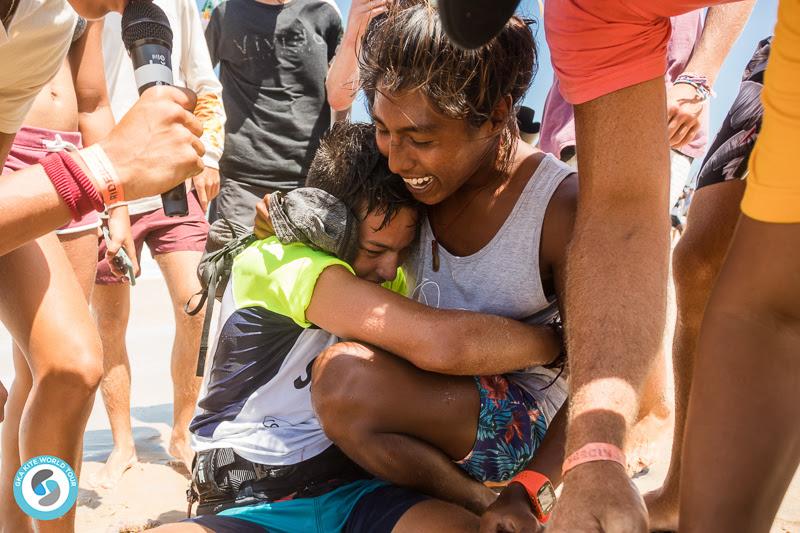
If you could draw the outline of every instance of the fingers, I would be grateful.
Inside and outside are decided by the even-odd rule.
[[[256,206],[256,214],[254,228],[254,233],[258,239],[263,239],[275,233],[270,220],[268,212],[269,199],[267,194]]]
[[[674,148],[679,148],[686,145],[694,139],[700,128],[699,122],[695,122],[693,125],[685,124],[676,132],[676,141],[670,145]]]
[[[206,185],[202,183],[198,184],[196,182],[195,187],[199,203],[203,212],[206,212],[208,204],[208,196],[206,188]]]
[[[193,112],[197,103],[197,96],[195,92],[187,88],[166,85],[154,86],[147,89],[142,95],[142,98],[147,97],[160,99],[161,98],[170,100],[178,104],[188,111]]]
[[[679,109],[677,106],[668,110],[668,119],[667,134],[669,139],[670,145],[673,145],[677,132],[684,124],[686,120],[686,117],[678,113]]]

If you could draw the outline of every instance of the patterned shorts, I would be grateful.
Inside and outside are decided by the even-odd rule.
[[[547,428],[547,421],[541,412],[536,401],[531,394],[502,375],[475,377],[480,397],[480,411],[476,439],[472,451],[462,460],[457,462],[466,472],[479,481],[490,481],[497,482],[509,480],[527,465],[544,438]]]

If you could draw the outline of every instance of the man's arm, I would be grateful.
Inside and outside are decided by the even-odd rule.
[[[198,102],[194,114],[203,124],[204,132],[201,138],[206,150],[204,157],[205,169],[192,180],[201,208],[206,211],[209,203],[218,195],[220,186],[219,163],[224,147],[224,125],[226,117],[222,100],[222,86],[215,74],[204,38],[201,22],[194,1],[185,0],[180,3],[181,30],[183,41],[181,63],[180,67],[187,87],[198,95]]]
[[[496,374],[551,362],[559,353],[561,340],[553,330],[547,327],[527,325],[512,319],[460,310],[435,309],[387,290],[377,285],[357,278],[343,267],[335,266],[325,269],[318,279],[306,315],[309,321],[339,337],[367,342],[402,357],[423,370],[456,375],[475,375]]]
[[[608,443],[624,449],[627,430],[636,416],[640,389],[657,354],[665,325],[669,245],[668,217],[653,215],[664,211],[668,195],[669,171],[664,82],[660,77],[625,88],[575,106],[579,166],[581,170],[581,202],[567,260],[566,307],[568,312],[567,343],[570,360],[570,409],[566,456],[591,443]],[[630,482],[623,466],[610,462],[591,462],[580,465],[565,475],[564,488],[550,528],[558,532],[587,531],[646,531],[646,513],[641,497]]]
[[[392,0],[354,0],[351,5],[346,29],[341,43],[331,63],[326,81],[326,86],[329,104],[334,111],[344,111],[350,107],[357,92],[359,83],[358,62],[362,37],[371,19],[380,14],[386,12],[388,3]]]
[[[743,29],[752,10],[755,0],[745,0],[738,2],[713,6],[708,9],[702,33],[683,72],[704,76],[707,78],[709,86],[713,86],[723,63],[733,45]],[[679,147],[692,140],[701,126],[700,122],[702,111],[709,101],[699,98],[695,88],[687,84],[677,84],[669,87],[667,91],[668,131],[671,147]]]
[[[104,71],[102,48],[102,35],[104,21],[102,19],[95,21],[89,21],[82,37],[71,47],[68,57],[72,74],[77,99],[79,128],[84,145],[88,146],[107,136],[114,126],[114,119],[111,111]]]
[[[105,139],[100,142],[118,174],[127,199],[135,199],[165,191],[202,169],[203,147],[198,138],[203,129],[187,109],[194,109],[195,98],[191,93],[172,87],[155,87],[148,90]],[[54,187],[41,165],[34,165],[0,177],[0,256],[25,243],[62,226],[70,219],[71,211]],[[0,138],[0,153],[7,153],[13,139],[13,135],[3,134]],[[141,131],[147,131],[151,134],[143,138]]]

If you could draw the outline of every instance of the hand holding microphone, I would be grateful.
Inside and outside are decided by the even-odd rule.
[[[172,34],[168,19],[164,11],[150,1],[135,0],[128,3],[122,15],[122,39],[133,63],[135,79],[140,96],[148,89],[155,86],[172,85],[173,81],[171,64]],[[185,186],[182,182],[161,196],[165,214],[170,217],[188,215],[188,205]]]

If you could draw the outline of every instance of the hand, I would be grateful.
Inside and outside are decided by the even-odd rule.
[[[140,268],[138,263],[134,241],[132,235],[128,208],[123,206],[111,209],[109,212],[108,225],[110,240],[111,242],[108,244],[105,257],[113,274],[118,277],[122,278],[127,276],[128,272],[124,269],[120,268],[113,259],[116,255],[119,249],[123,248],[129,257],[133,265],[134,276],[137,277],[140,273]]]
[[[258,239],[263,239],[275,234],[269,215],[269,193],[256,205],[256,216],[254,226],[254,233]]]
[[[480,524],[480,533],[538,533],[544,530],[537,520],[533,512],[528,494],[524,487],[518,483],[511,483],[504,489],[496,500],[483,513]]]
[[[200,140],[203,130],[202,124],[191,113],[197,99],[192,91],[168,86],[156,86],[147,90],[105,139],[100,142],[119,175],[127,201],[164,192],[190,177],[199,174],[204,167],[201,157],[206,151]]]
[[[547,528],[547,533],[573,533],[577,531],[584,533],[646,533],[648,529],[648,518],[643,499],[621,465],[607,461],[598,461],[583,464],[576,467],[565,475],[563,490]]]
[[[219,194],[220,186],[220,175],[218,169],[207,167],[200,173],[192,178],[193,184],[202,210],[206,213],[209,202],[215,198]]]
[[[667,90],[668,131],[670,146],[676,148],[683,146],[694,138],[701,125],[700,118],[706,102],[699,97],[694,87],[688,84],[682,83],[670,86]]]
[[[358,39],[362,35],[370,21],[376,16],[386,12],[392,0],[353,0],[350,7],[346,32],[350,37]]]

